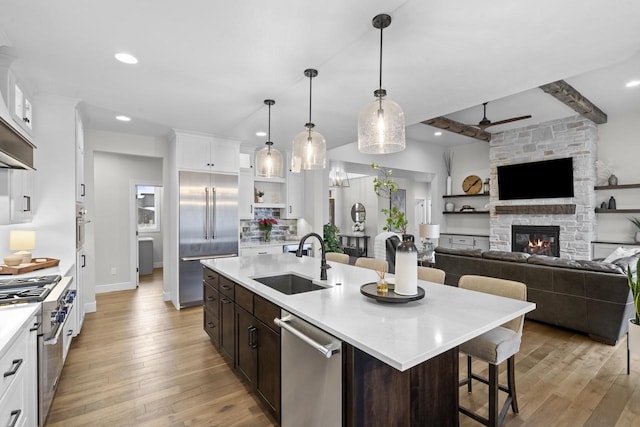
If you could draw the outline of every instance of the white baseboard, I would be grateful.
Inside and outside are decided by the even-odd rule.
[[[153,263],[153,267],[154,269],[157,268],[163,268],[163,263],[162,261],[158,261]]]
[[[170,292],[163,291],[163,301],[171,301],[172,298],[170,297],[172,296]]]
[[[120,283],[116,283],[104,285],[96,285],[96,294],[103,293],[118,291],[127,290],[132,290],[136,289],[136,285],[131,282],[124,282]]]
[[[85,313],[92,313],[97,311],[97,308],[96,303],[94,300],[93,302],[87,303],[85,303]]]

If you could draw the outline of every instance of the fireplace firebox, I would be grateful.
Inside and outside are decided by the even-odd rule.
[[[512,252],[523,252],[531,254],[545,255],[559,257],[560,255],[559,242],[560,226],[550,226],[512,225]]]

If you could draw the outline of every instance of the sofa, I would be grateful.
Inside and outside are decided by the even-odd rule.
[[[479,249],[454,249],[440,247],[436,249],[436,267],[446,272],[445,284],[456,286],[460,277],[467,274],[480,275],[519,281],[527,284],[527,300],[536,303],[536,309],[525,316],[530,319],[585,333],[594,340],[614,346],[627,331],[628,321],[634,314],[633,300],[628,284],[627,267],[631,267],[634,276],[638,255],[617,260],[611,263],[598,261],[569,260],[554,257],[514,252],[492,251],[483,251]]]

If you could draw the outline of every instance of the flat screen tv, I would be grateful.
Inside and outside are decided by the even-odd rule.
[[[558,159],[518,164],[505,165],[497,167],[499,200],[574,197],[573,178],[573,159],[569,157]]]

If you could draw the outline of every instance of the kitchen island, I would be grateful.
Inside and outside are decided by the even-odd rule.
[[[332,262],[327,281],[320,281],[320,259],[308,257],[297,258],[293,253],[207,260],[202,261],[203,265],[245,289],[338,338],[344,342],[344,416],[348,425],[457,425],[458,345],[534,309],[534,304],[426,282],[418,282],[426,294],[424,299],[400,305],[379,303],[362,295],[359,288],[363,284],[376,281],[377,277],[375,271]],[[315,291],[291,295],[286,295],[258,282],[254,278],[276,275],[294,273],[311,279],[327,288]]]

